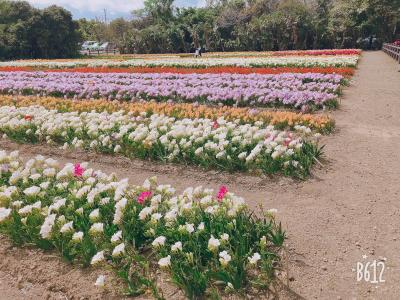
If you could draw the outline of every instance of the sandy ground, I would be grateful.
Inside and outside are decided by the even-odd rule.
[[[146,177],[157,175],[161,183],[169,183],[181,190],[189,186],[201,185],[215,187],[224,184],[232,191],[246,198],[255,209],[259,203],[268,208],[277,208],[279,217],[288,234],[287,246],[289,257],[288,267],[290,293],[286,293],[280,298],[303,299],[398,299],[400,295],[400,178],[400,80],[399,65],[383,52],[365,52],[362,58],[357,72],[350,87],[345,90],[340,110],[334,113],[338,129],[334,135],[324,138],[326,159],[325,166],[316,168],[311,179],[301,182],[285,178],[254,177],[241,174],[229,174],[213,171],[203,171],[190,167],[149,163],[80,152],[67,152],[44,146],[19,145],[5,141],[0,141],[0,148],[7,150],[19,149],[24,158],[41,153],[65,161],[88,161],[97,168],[110,172],[115,172],[121,177],[129,177],[131,183],[141,184]],[[1,237],[0,254],[0,299],[111,299],[114,293],[102,294],[92,286],[99,271],[73,269],[58,259],[36,250],[11,248],[7,240]],[[384,261],[383,283],[358,282],[356,275],[357,262],[368,263],[374,260]],[[165,294],[167,299],[177,297]],[[376,274],[380,275],[381,267]]]

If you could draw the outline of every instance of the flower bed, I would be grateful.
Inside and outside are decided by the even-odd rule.
[[[322,50],[301,50],[279,51],[257,51],[235,52],[211,52],[203,54],[207,57],[254,57],[275,56],[313,56],[330,55],[334,56],[339,55],[360,55],[363,50],[357,49],[324,49]]]
[[[293,130],[296,125],[305,126],[315,131],[325,134],[333,132],[335,124],[333,119],[327,115],[321,115],[307,114],[285,111],[277,111],[249,108],[237,108],[225,106],[219,107],[211,107],[206,105],[182,103],[159,103],[152,101],[131,102],[119,101],[111,101],[102,99],[96,100],[73,100],[48,97],[4,96],[0,96],[0,106],[7,106],[13,105],[19,107],[38,105],[42,106],[48,109],[55,109],[61,112],[70,112],[74,111],[83,112],[88,112],[93,111],[101,112],[105,111],[110,112],[124,111],[126,113],[131,113],[135,116],[143,115],[150,116],[153,114],[160,114],[177,118],[178,119],[191,118],[189,119],[202,118],[211,119],[215,121],[221,117],[228,121],[233,121],[240,120],[240,124],[244,124],[248,123],[253,124],[258,121],[262,122],[266,125],[272,125],[281,130],[288,129]]]
[[[0,132],[5,133],[8,137],[17,141],[34,143],[44,141],[49,143],[62,144],[65,149],[70,146],[78,148],[91,149],[107,153],[121,153],[126,156],[139,158],[192,164],[208,168],[216,168],[231,171],[249,171],[270,174],[281,173],[288,176],[294,176],[303,178],[308,175],[313,164],[320,154],[320,150],[316,142],[306,136],[312,132],[308,127],[296,126],[297,133],[275,130],[273,126],[264,127],[263,122],[257,122],[253,125],[239,125],[240,121],[236,122],[229,122],[221,118],[216,121],[209,119],[188,119],[176,120],[170,117],[154,114],[149,117],[140,115],[136,117],[131,114],[125,114],[121,111],[112,113],[82,112],[60,113],[54,110],[48,110],[43,107],[35,106],[17,108],[10,106],[2,106],[0,110]]]
[[[203,297],[217,287],[228,292],[244,291],[251,292],[269,289],[280,261],[279,251],[285,239],[285,234],[275,220],[272,211],[259,218],[249,211],[243,199],[229,192],[226,187],[221,187],[217,194],[209,189],[190,187],[178,196],[171,185],[158,185],[153,177],[140,186],[129,185],[128,180],[119,180],[114,176],[87,168],[86,164],[67,164],[61,168],[56,160],[39,156],[24,163],[20,160],[18,152],[7,153],[1,150],[0,155],[1,172],[0,205],[0,232],[7,234],[16,245],[34,244],[43,249],[56,249],[67,260],[87,266],[111,266],[126,283],[126,292],[130,295],[139,295],[151,290],[154,297],[159,297],[155,274],[157,267],[169,274],[173,282],[181,288],[189,298]],[[105,276],[100,276],[96,283],[101,286],[105,284]]]
[[[198,68],[188,68],[166,67],[135,67],[127,68],[129,67],[122,68],[100,67],[78,67],[76,68],[52,69],[42,69],[42,71],[49,72],[70,72],[93,73],[165,73],[188,74],[194,73],[203,74],[209,74],[207,73],[216,74],[226,73],[235,74],[250,74],[254,73],[259,74],[271,74],[294,73],[310,73],[333,74],[339,74],[345,76],[353,76],[355,68],[343,67],[311,67],[307,68],[297,67],[287,67],[265,68],[235,67],[220,67]],[[27,67],[0,67],[0,72],[32,71],[39,70],[41,68]]]
[[[272,52],[273,57],[274,56],[307,56],[334,55],[332,56],[341,55],[360,55],[362,50],[358,49],[325,49],[323,50],[298,50],[284,51],[280,51]]]
[[[103,98],[127,100],[136,99],[164,101],[172,100],[178,102],[198,102],[242,106],[270,106],[303,108],[303,106],[308,105],[318,108],[337,106],[337,96],[340,92],[340,85],[344,83],[344,79],[341,75],[331,74],[281,74],[277,75],[243,74],[147,74],[137,73],[133,74],[125,73],[118,74],[88,73],[73,73],[63,72],[59,73],[41,72],[2,72],[0,76],[0,92],[9,94],[18,93],[29,95],[42,95],[84,98]]]
[[[190,68],[200,68],[222,66],[253,67],[356,67],[358,60],[358,55],[336,55],[334,56],[281,56],[277,57],[273,56],[257,57],[211,57],[195,58],[191,57],[187,58],[171,57],[157,57],[146,59],[141,58],[135,59],[120,60],[110,59],[94,59],[64,60],[55,61],[37,60],[0,62],[0,67],[32,67],[55,68],[93,67],[167,67]]]

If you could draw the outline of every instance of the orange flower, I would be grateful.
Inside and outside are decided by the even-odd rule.
[[[289,111],[280,111],[264,109],[238,108],[225,106],[221,107],[184,103],[177,103],[173,104],[164,102],[160,103],[154,101],[146,102],[136,102],[110,101],[105,99],[87,100],[74,100],[49,97],[9,96],[0,96],[0,105],[14,105],[19,107],[35,105],[39,105],[49,109],[55,109],[62,112],[76,111],[81,112],[94,110],[98,112],[105,111],[111,112],[118,111],[122,111],[129,112],[136,116],[142,113],[153,114],[162,114],[180,119],[185,118],[208,118],[216,121],[213,126],[218,126],[217,118],[223,117],[229,121],[233,121],[238,120],[242,123],[254,123],[258,121],[276,126],[282,129],[287,128],[292,128],[297,125],[304,125],[323,133],[330,133],[334,127],[334,122],[332,118],[327,115],[315,115]],[[26,118],[31,117],[27,115]]]

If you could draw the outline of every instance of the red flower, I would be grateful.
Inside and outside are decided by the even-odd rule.
[[[228,73],[235,74],[250,74],[254,73],[259,74],[270,74],[293,73],[321,73],[328,74],[333,73],[350,76],[354,74],[354,68],[344,67],[273,67],[275,68],[267,67],[258,67],[254,68],[250,67],[226,66],[222,67],[193,68],[163,67],[130,67],[124,68],[90,67],[86,67],[62,69],[46,69],[45,72],[69,72],[92,73],[165,73],[188,74],[196,73],[201,74],[209,73],[214,74]],[[0,71],[18,71],[19,69],[8,67],[0,67]],[[35,68],[30,68],[22,69],[19,71],[35,71]]]
[[[213,129],[217,129],[219,126],[218,122],[216,121],[214,121],[213,126],[212,125]]]
[[[137,201],[139,204],[143,204],[145,201],[147,199],[151,197],[152,193],[151,191],[144,191],[143,193],[142,191],[138,197]]]
[[[33,119],[33,116],[29,115],[25,115],[24,118],[25,120],[30,121]]]
[[[86,170],[78,163],[74,165],[74,176],[79,177],[80,177],[84,174],[82,173]]]
[[[227,187],[225,186],[221,186],[218,192],[217,196],[218,202],[222,202],[223,199],[228,191]]]

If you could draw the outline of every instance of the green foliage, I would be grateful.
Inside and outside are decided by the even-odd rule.
[[[399,33],[400,23],[400,0],[340,0],[336,1],[328,0],[305,1],[297,0],[255,0],[249,1],[239,0],[207,1],[207,6],[203,8],[175,8],[172,0],[146,0],[144,9],[133,11],[133,21],[117,19],[108,24],[96,21],[80,20],[81,30],[85,38],[111,41],[120,47],[122,53],[166,53],[193,52],[194,48],[201,46],[210,51],[281,50],[339,48],[362,47],[361,40],[373,35],[381,42],[394,40]],[[88,21],[91,25],[88,30]]]
[[[0,60],[5,59],[38,58],[65,58],[77,56],[79,47],[80,36],[77,23],[73,20],[70,12],[58,6],[51,6],[42,10],[36,9],[30,6],[29,3],[22,1],[16,1],[0,0]]]
[[[207,6],[202,8],[176,8],[173,0],[145,0],[144,8],[132,12],[132,20],[116,19],[107,24],[101,21],[81,19],[76,22],[72,21],[70,13],[64,9],[54,6],[41,10],[33,8],[26,2],[18,1],[0,0],[0,59],[37,58],[60,58],[77,56],[80,39],[112,42],[120,49],[121,53],[170,53],[193,52],[194,48],[203,47],[210,51],[235,51],[252,50],[256,51],[363,47],[362,39],[374,35],[381,42],[391,41],[399,36],[400,20],[400,0],[318,0],[314,1],[286,0],[277,1],[271,0],[223,0],[207,1]]]

